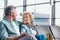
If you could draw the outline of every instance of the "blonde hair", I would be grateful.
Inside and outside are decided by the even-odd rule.
[[[24,15],[29,15],[29,18],[31,22],[33,19],[33,17],[32,12],[24,12],[23,15],[24,18]],[[22,17],[22,19],[23,19],[23,18]]]

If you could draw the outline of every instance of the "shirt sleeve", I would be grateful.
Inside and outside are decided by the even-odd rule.
[[[27,32],[26,31],[25,29],[22,25],[21,27],[21,33]]]
[[[0,22],[0,39],[3,40],[7,40],[8,34],[8,33],[6,29],[6,28],[2,22]]]
[[[36,35],[36,31],[31,28],[30,29],[33,35]]]

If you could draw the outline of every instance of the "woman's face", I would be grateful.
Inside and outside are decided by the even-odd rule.
[[[24,15],[23,18],[23,22],[26,23],[30,24],[31,22],[29,15]]]

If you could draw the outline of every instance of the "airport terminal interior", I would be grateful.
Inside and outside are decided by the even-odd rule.
[[[59,12],[60,8],[60,0],[0,0],[0,21],[3,20],[4,14],[4,10],[7,6],[12,5],[16,7],[17,14],[18,14],[16,18],[16,20],[23,22],[22,21],[22,16],[24,11],[31,12],[32,12],[33,16],[34,19],[32,23],[36,25],[38,25],[38,27],[36,27],[36,28],[40,34],[44,34],[47,38],[49,32],[50,34],[51,32],[53,39],[54,40],[60,40],[60,10]]]

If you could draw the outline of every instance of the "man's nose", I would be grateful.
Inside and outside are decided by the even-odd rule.
[[[18,14],[15,15],[18,16]]]

